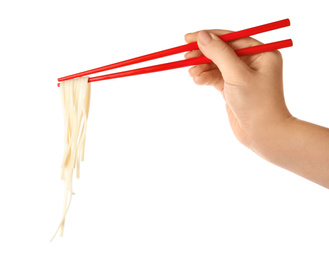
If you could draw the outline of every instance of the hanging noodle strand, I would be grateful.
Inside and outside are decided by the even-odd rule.
[[[80,178],[80,161],[84,160],[85,143],[86,137],[87,123],[89,111],[91,86],[88,82],[88,77],[82,77],[61,82],[61,87],[60,87],[64,118],[64,124],[65,128],[64,135],[64,141],[65,145],[64,154],[61,167],[61,179],[64,180],[64,203],[62,219],[54,235],[51,240],[52,241],[60,229],[60,235],[63,236],[65,220],[67,213],[71,203],[73,193],[72,186],[73,172],[75,168],[76,178]]]

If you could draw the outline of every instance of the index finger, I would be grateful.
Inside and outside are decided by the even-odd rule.
[[[239,49],[243,48],[250,47],[263,44],[263,43],[253,38],[249,37],[246,37],[239,39],[228,42],[229,45],[234,49]],[[218,29],[215,29],[211,30],[205,30],[209,33],[212,33],[218,36],[224,35],[227,34],[234,32],[233,31]],[[197,41],[197,37],[198,31],[197,32],[189,33],[185,35],[185,40],[188,44],[189,43]]]
[[[188,44],[189,43],[197,41],[197,35],[199,31],[198,31],[191,33],[187,33],[185,36],[185,40]],[[204,30],[208,32],[208,33],[212,33],[219,36],[222,35],[227,34],[233,32],[233,31],[217,29],[212,29],[214,30]]]

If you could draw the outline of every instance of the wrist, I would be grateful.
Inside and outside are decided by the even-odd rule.
[[[294,125],[297,119],[288,112],[280,116],[270,118],[262,119],[258,123],[254,123],[249,132],[250,141],[249,144],[249,148],[261,157],[274,163],[277,161],[276,157],[280,157],[280,151],[285,148],[284,146],[288,143],[284,140],[292,140],[294,133]]]
[[[288,170],[325,187],[329,188],[329,162],[328,158],[329,144],[329,129],[324,127],[300,120],[291,116],[286,118],[274,125],[271,125],[266,128],[259,128],[259,131],[252,132],[252,141],[249,148],[253,150],[257,154],[264,159],[278,166]]]

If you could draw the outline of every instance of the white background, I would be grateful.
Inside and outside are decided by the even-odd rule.
[[[88,126],[85,161],[81,166],[81,178],[73,181],[75,194],[67,218],[64,235],[49,242],[60,221],[63,201],[63,183],[60,179],[60,166],[63,150],[63,121],[59,90],[56,85],[58,77],[164,49],[184,44],[184,34],[202,29],[216,28],[238,30],[287,18],[291,19],[291,27],[254,37],[264,42],[293,38],[294,47],[282,51],[284,62],[285,95],[289,109],[294,116],[320,125],[329,126],[329,102],[327,32],[329,22],[326,1],[267,1],[261,0],[217,1],[144,1],[2,1],[0,5],[1,38],[0,61],[1,66],[0,123],[0,259],[9,259],[149,259],[329,259],[329,194],[328,190],[265,161],[238,143],[230,129],[221,95],[214,88],[195,85],[185,69],[92,83],[91,105]],[[169,60],[182,59],[184,55],[176,55]]]

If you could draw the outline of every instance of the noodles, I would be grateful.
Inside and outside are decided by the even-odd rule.
[[[73,171],[76,170],[76,178],[80,178],[80,160],[84,161],[84,155],[86,135],[87,123],[90,101],[90,94],[91,88],[88,82],[88,77],[82,77],[61,82],[60,89],[64,115],[64,124],[65,128],[64,135],[65,148],[61,168],[62,168],[61,177],[65,184],[64,193],[64,204],[62,220],[51,241],[52,241],[60,229],[61,229],[60,235],[63,235],[65,220],[66,215],[70,206],[73,193],[72,187]]]

